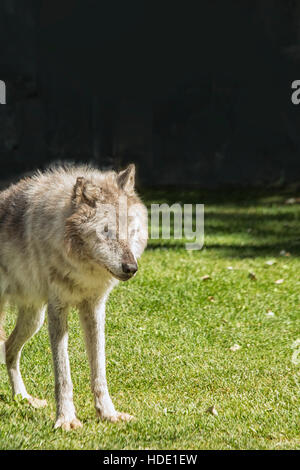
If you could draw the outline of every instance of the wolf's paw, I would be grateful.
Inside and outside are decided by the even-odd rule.
[[[42,408],[47,406],[47,402],[48,401],[44,400],[29,396],[27,399],[28,402],[32,407],[37,408]]]
[[[55,424],[54,429],[60,428],[60,426],[63,430],[68,431],[82,427],[82,423],[76,418],[69,420],[67,418],[63,417],[59,418],[58,418]]]
[[[112,414],[107,415],[99,414],[100,418],[103,420],[114,423],[121,421],[128,422],[134,420],[134,417],[127,413],[119,412],[118,413],[117,411]]]

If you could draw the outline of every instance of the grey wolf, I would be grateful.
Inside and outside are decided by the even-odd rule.
[[[28,394],[20,373],[20,357],[23,346],[42,326],[46,310],[48,315],[48,325],[55,376],[56,418],[55,428],[60,427],[67,430],[82,426],[75,412],[68,354],[68,312],[71,306],[77,307],[84,335],[91,373],[91,387],[94,397],[96,412],[101,419],[113,422],[132,419],[130,415],[116,411],[108,391],[105,364],[105,305],[110,292],[119,280],[126,281],[133,277],[138,268],[137,261],[147,244],[147,210],[135,192],[135,165],[130,165],[121,172],[103,172],[87,167],[58,167],[23,179],[0,193],[0,325],[0,339],[4,340],[4,309],[6,302],[15,304],[19,312],[14,330],[5,342],[6,366],[14,395],[19,395],[35,407],[45,406],[46,402],[33,397]],[[126,222],[125,236],[120,236],[121,220]],[[120,209],[119,199],[126,200],[126,211]]]

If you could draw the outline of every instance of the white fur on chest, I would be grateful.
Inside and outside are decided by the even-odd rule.
[[[101,298],[105,298],[113,288],[113,287],[117,285],[119,281],[115,278],[103,268],[101,269],[97,269],[91,270],[82,266],[78,269],[74,269],[67,274],[65,282],[54,281],[53,283],[61,299],[70,304],[75,305],[87,299]]]

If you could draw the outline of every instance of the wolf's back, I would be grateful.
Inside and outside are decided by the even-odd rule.
[[[47,173],[49,174],[38,174],[33,177],[24,179],[0,193],[0,297],[6,294],[12,297],[28,295],[29,298],[36,296],[44,299],[47,294],[47,282],[51,265],[56,265],[59,261],[59,255],[63,250],[63,245],[65,225],[65,221],[70,213],[70,203],[73,178],[68,178],[62,173],[60,178],[57,174]]]

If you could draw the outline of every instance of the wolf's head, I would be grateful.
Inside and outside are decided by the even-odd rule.
[[[131,164],[124,170],[118,173],[110,172],[78,177],[74,185],[72,199],[72,213],[66,223],[66,242],[69,253],[84,260],[89,260],[101,266],[111,273],[115,278],[125,281],[131,278],[138,271],[137,258],[142,254],[147,242],[147,210],[135,193],[134,189],[135,181],[135,167]]]

